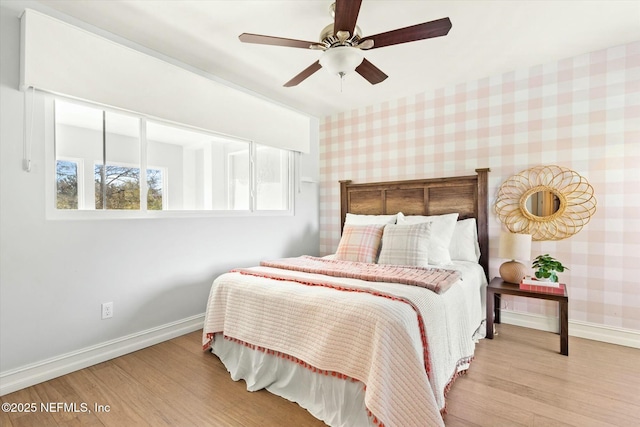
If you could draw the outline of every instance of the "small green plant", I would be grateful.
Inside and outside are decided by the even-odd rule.
[[[570,270],[563,266],[561,262],[549,256],[549,254],[544,254],[536,257],[532,265],[533,268],[536,269],[535,274],[536,278],[541,279],[547,279],[553,282],[558,282],[557,272],[564,272],[565,269]]]

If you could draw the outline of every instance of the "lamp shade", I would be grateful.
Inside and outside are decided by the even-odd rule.
[[[328,49],[324,52],[319,60],[322,67],[332,74],[342,76],[354,71],[362,62],[364,58],[362,51],[360,49],[348,46],[339,46]]]
[[[518,234],[506,232],[502,232],[500,237],[499,248],[499,257],[514,260],[518,260],[529,261],[531,258],[531,246],[532,236],[528,234]]]

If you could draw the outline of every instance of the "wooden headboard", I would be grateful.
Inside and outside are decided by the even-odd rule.
[[[481,253],[480,262],[488,279],[489,246],[488,235],[488,176],[489,168],[475,170],[478,175],[454,177],[354,184],[349,180],[340,180],[341,204],[341,231],[344,226],[346,213],[376,215],[402,213],[406,215],[438,215],[459,212],[459,219],[476,218],[478,229],[479,244]]]

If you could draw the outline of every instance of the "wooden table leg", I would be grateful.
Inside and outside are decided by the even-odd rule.
[[[568,301],[560,301],[560,311],[559,315],[560,329],[560,341],[561,351],[560,351],[562,355],[568,356]]]
[[[494,321],[497,325],[501,323],[501,318],[500,313],[501,315],[500,300],[500,294],[498,294],[494,293],[494,308],[495,316]]]
[[[495,302],[494,298],[495,294],[491,290],[487,290],[488,294],[486,300],[486,338],[493,339],[494,333],[493,335],[494,323],[494,306]]]

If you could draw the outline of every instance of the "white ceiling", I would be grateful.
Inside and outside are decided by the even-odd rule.
[[[366,51],[365,57],[390,77],[374,87],[357,74],[347,75],[341,91],[340,79],[321,69],[296,87],[285,89],[282,85],[318,59],[321,52],[303,49],[241,43],[237,35],[245,32],[312,41],[318,40],[320,31],[332,21],[329,11],[331,0],[250,1],[168,0],[120,0],[116,1],[40,0],[42,4],[202,70],[300,111],[320,117],[417,93],[554,61],[640,39],[640,0],[602,0],[598,1],[504,0],[393,1],[363,0],[357,23],[365,36],[446,17],[450,17],[453,27],[447,36]]]

